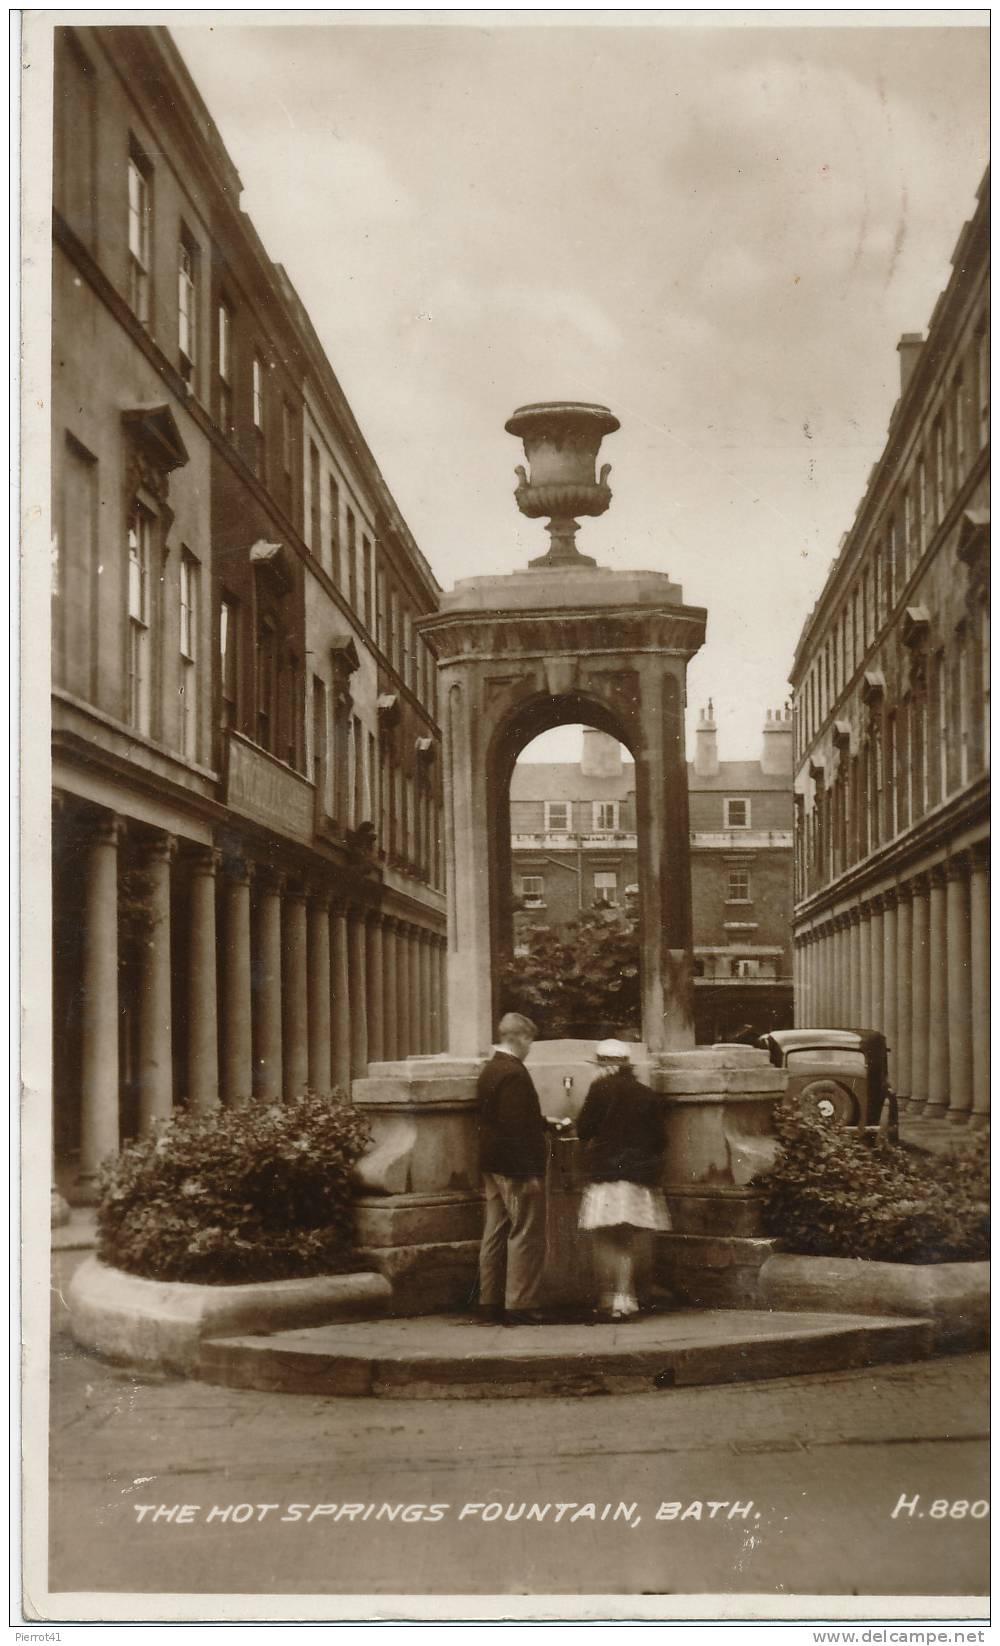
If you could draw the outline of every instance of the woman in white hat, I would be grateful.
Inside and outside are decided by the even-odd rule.
[[[639,1314],[636,1280],[637,1259],[645,1231],[670,1229],[669,1215],[660,1184],[663,1152],[662,1105],[656,1094],[637,1080],[626,1043],[607,1039],[596,1046],[595,1060],[602,1071],[592,1084],[576,1123],[577,1136],[586,1144],[589,1182],[581,1199],[580,1228],[593,1231],[593,1248],[599,1291],[598,1319],[619,1321]]]

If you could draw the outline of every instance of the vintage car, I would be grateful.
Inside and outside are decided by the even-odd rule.
[[[888,1083],[887,1043],[883,1034],[875,1031],[804,1027],[772,1032],[761,1037],[758,1044],[768,1052],[772,1063],[789,1071],[788,1095],[805,1109],[834,1125],[851,1127],[869,1135],[885,1130],[894,1141],[898,1138],[898,1103]]]

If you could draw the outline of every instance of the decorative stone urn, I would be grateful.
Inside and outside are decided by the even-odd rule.
[[[576,568],[595,566],[594,558],[581,555],[576,547],[577,515],[598,516],[608,509],[612,496],[607,480],[611,465],[605,464],[596,476],[596,460],[603,437],[619,429],[620,422],[605,406],[580,403],[556,402],[527,405],[516,410],[505,425],[506,431],[522,439],[531,477],[520,464],[515,468],[520,482],[514,494],[519,509],[527,518],[549,518],[550,549],[547,554],[530,562],[530,566]]]

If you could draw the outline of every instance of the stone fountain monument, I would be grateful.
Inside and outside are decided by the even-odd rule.
[[[601,442],[621,425],[605,406],[554,401],[520,407],[506,429],[522,440],[529,469],[517,466],[516,503],[527,518],[547,518],[551,547],[521,572],[462,579],[417,626],[436,658],[443,739],[448,960],[448,1052],[375,1065],[353,1087],[354,1100],[370,1118],[376,1144],[362,1165],[366,1192],[359,1203],[359,1239],[368,1259],[392,1280],[398,1309],[412,1314],[463,1303],[474,1282],[482,1212],[478,1175],[475,1079],[496,1035],[500,964],[513,939],[508,785],[519,754],[537,735],[555,726],[583,722],[619,738],[635,761],[643,1034],[646,1079],[663,1094],[668,1163],[666,1184],[677,1234],[663,1237],[660,1270],[688,1298],[741,1301],[763,1252],[756,1254],[757,1198],[748,1181],[769,1156],[770,1108],[785,1079],[760,1052],[741,1047],[694,1050],[688,802],[684,733],[687,664],[705,640],[706,612],[685,604],[681,588],[664,572],[604,569],[576,549],[577,517],[601,515],[610,506],[609,464],[596,471]]]

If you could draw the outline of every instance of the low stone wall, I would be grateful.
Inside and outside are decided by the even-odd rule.
[[[989,1334],[989,1264],[985,1262],[960,1262],[929,1265],[877,1262],[867,1260],[771,1253],[762,1264],[757,1277],[757,1295],[761,1304],[775,1309],[906,1316],[932,1321],[937,1352],[978,1349],[986,1344]]]
[[[317,1325],[339,1320],[369,1319],[386,1313],[391,1299],[391,1285],[383,1276],[369,1272],[299,1278],[243,1285],[205,1285],[156,1281],[133,1276],[88,1257],[75,1272],[68,1288],[67,1300],[73,1337],[82,1347],[117,1361],[156,1366],[192,1375],[197,1370],[202,1339],[250,1332],[263,1333],[298,1326]]]

